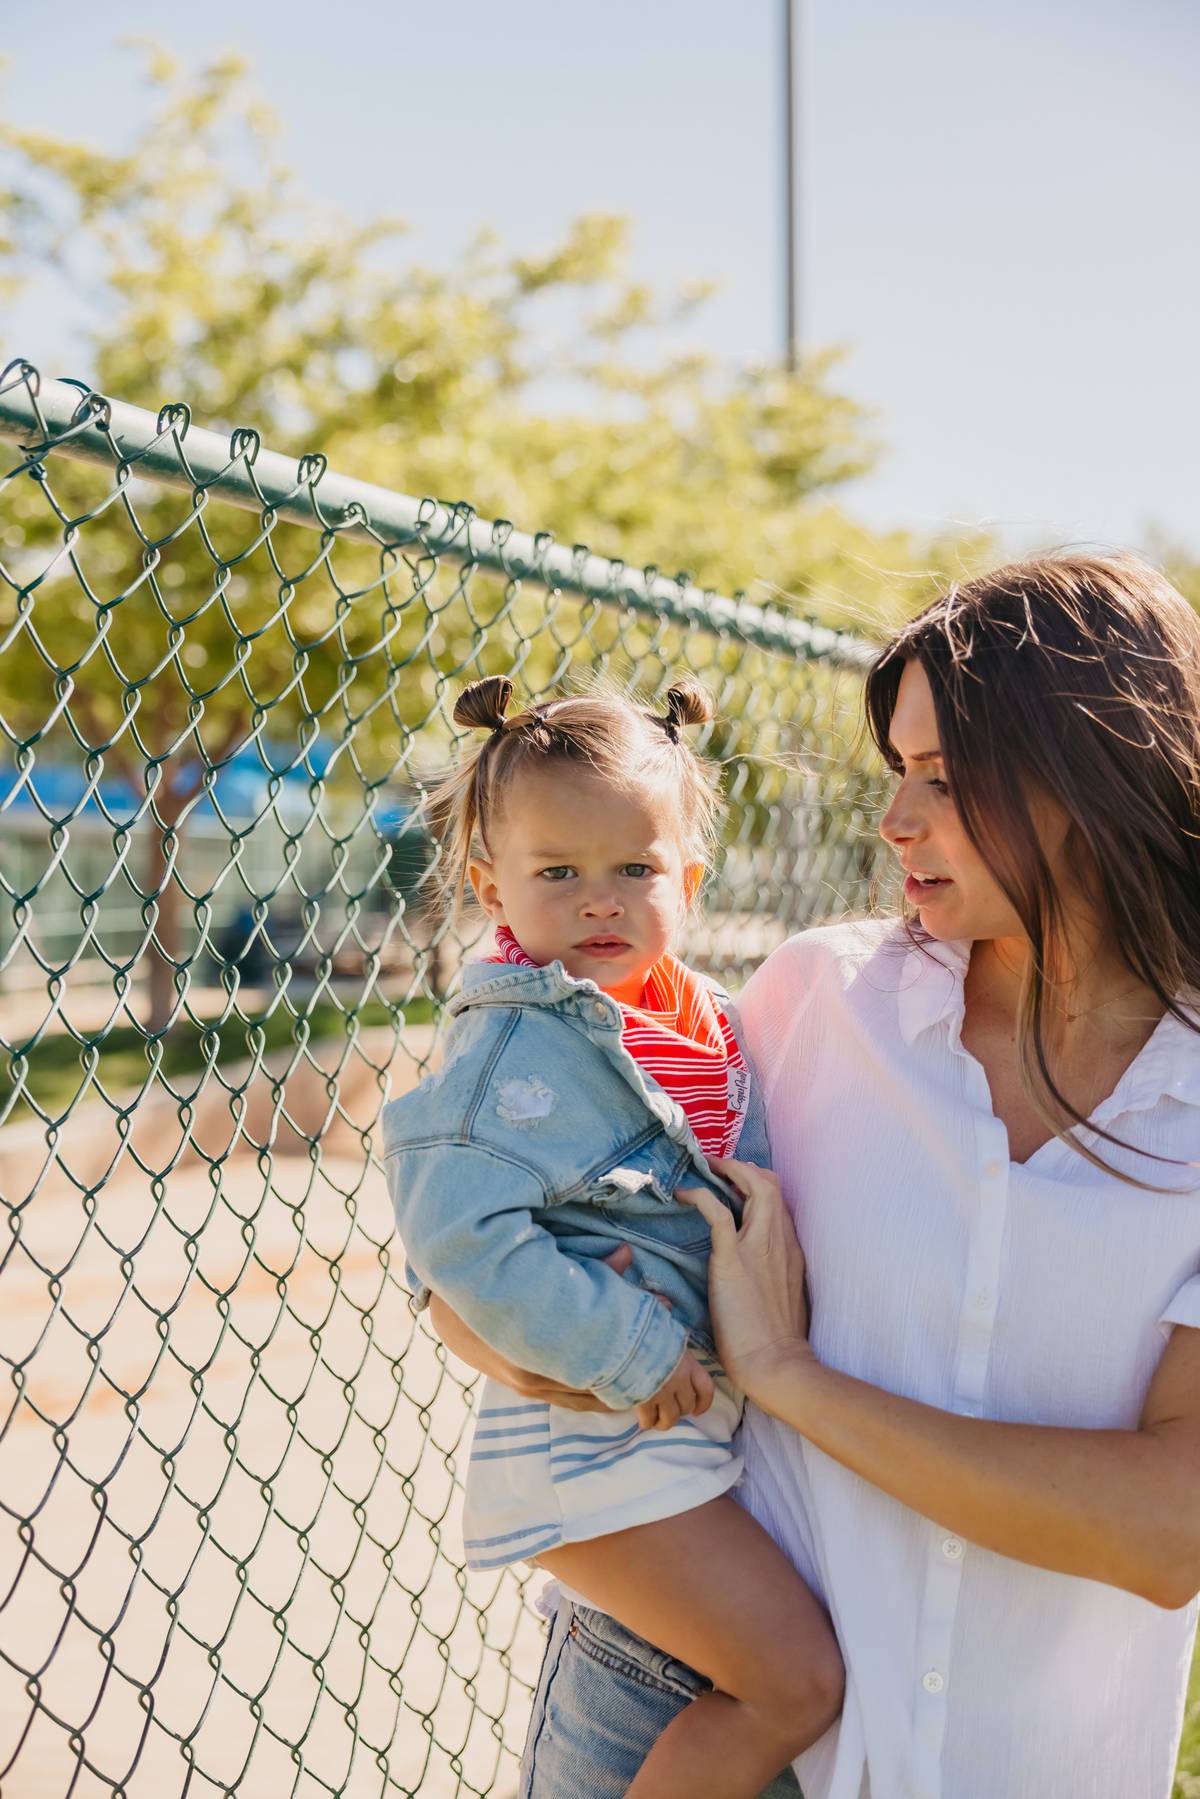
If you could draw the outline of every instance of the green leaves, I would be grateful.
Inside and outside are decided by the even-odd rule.
[[[8,126],[0,134],[11,183],[8,243],[0,236],[0,278],[36,280],[61,252],[70,268],[86,266],[95,296],[91,378],[99,389],[149,407],[177,395],[204,424],[253,426],[272,447],[297,456],[318,446],[339,470],[410,492],[469,498],[477,509],[670,568],[685,557],[700,583],[728,590],[764,580],[819,607],[894,607],[887,570],[919,570],[930,556],[901,533],[881,541],[828,508],[831,496],[875,458],[862,409],[837,390],[835,354],[813,355],[795,377],[773,367],[723,371],[678,348],[679,319],[704,302],[696,284],[665,300],[628,275],[628,224],[612,215],[586,215],[549,251],[506,255],[489,236],[476,239],[452,269],[425,269],[403,255],[401,221],[328,217],[306,201],[270,146],[277,121],[255,93],[243,62],[226,56],[187,73],[159,46],[136,39],[152,108],[124,154]],[[36,349],[40,366],[52,367],[51,346],[4,345],[9,354]],[[54,244],[28,224],[34,215],[55,226]],[[833,573],[826,599],[816,593],[816,571]]]

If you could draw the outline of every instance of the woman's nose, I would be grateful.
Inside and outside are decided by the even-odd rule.
[[[913,841],[923,834],[919,811],[909,796],[902,789],[894,795],[879,824],[879,832],[884,841],[895,848]]]

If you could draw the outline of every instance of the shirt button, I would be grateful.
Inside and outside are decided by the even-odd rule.
[[[942,1553],[948,1560],[955,1561],[962,1558],[964,1551],[964,1546],[961,1540],[953,1536],[947,1536],[942,1543]]]
[[[991,1301],[992,1295],[990,1290],[986,1288],[980,1288],[972,1297],[972,1307],[977,1311],[986,1311]]]
[[[944,1687],[944,1677],[935,1670],[930,1670],[923,1677],[922,1684],[925,1690],[932,1694],[940,1693]]]
[[[593,1012],[596,1019],[601,1022],[607,1022],[608,1018],[608,1007],[602,1002],[598,1001],[594,1003]]]
[[[983,1171],[986,1177],[993,1179],[998,1177],[1003,1173],[1004,1165],[1000,1159],[992,1158],[985,1163]]]

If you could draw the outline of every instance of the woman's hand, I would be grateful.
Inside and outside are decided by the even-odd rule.
[[[580,1412],[605,1412],[611,1410],[590,1391],[566,1387],[542,1375],[517,1367],[484,1341],[438,1295],[432,1294],[429,1306],[430,1321],[436,1333],[456,1356],[524,1397]],[[657,1394],[636,1408],[638,1423],[644,1429],[667,1428],[660,1420]],[[632,1249],[625,1243],[603,1260],[619,1274],[625,1272],[632,1260]],[[702,1404],[703,1392],[697,1392],[696,1401],[688,1410],[706,1410],[711,1400],[711,1386],[709,1382],[708,1400]]]
[[[709,1274],[710,1302],[718,1351],[729,1376],[748,1394],[763,1401],[780,1374],[794,1366],[798,1357],[810,1358],[804,1258],[774,1173],[734,1160],[710,1160],[712,1168],[739,1191],[745,1201],[740,1229],[728,1208],[708,1188],[677,1189],[676,1197],[696,1207],[711,1228],[712,1246]]]

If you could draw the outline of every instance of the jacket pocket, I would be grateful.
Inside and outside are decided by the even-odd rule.
[[[711,1688],[711,1683],[694,1669],[657,1649],[605,1614],[573,1604],[570,1635],[581,1652],[613,1672],[635,1681],[690,1700]]]
[[[635,1245],[642,1244],[657,1250],[689,1255],[707,1255],[712,1245],[709,1228],[698,1212],[664,1196],[660,1197],[654,1209],[637,1210],[619,1203],[606,1203],[598,1196],[599,1209],[610,1224],[615,1237]]]

